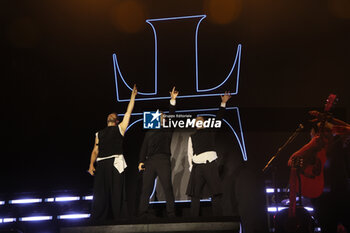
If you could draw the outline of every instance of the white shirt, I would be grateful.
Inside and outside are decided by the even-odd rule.
[[[193,147],[191,137],[189,137],[188,146],[188,155],[189,169],[191,172],[193,164],[193,163],[198,164],[204,164],[208,162],[211,162],[217,159],[218,157],[216,151],[207,151],[202,153],[198,155],[194,155],[193,152]],[[221,102],[220,106],[224,108],[226,107],[226,103],[222,102]]]
[[[204,164],[208,162],[211,162],[217,159],[218,157],[216,152],[214,151],[207,151],[200,154],[196,155],[193,154],[193,149],[191,137],[189,137],[188,146],[188,155],[189,169],[191,172],[193,164],[193,163],[198,164]]]
[[[107,157],[99,158],[96,159],[97,162],[108,159],[113,158],[114,158],[114,166],[118,171],[120,174],[124,171],[127,166],[125,159],[122,153],[117,155],[112,155]],[[123,135],[119,124],[118,127],[121,134],[122,135]],[[96,133],[97,138],[98,137],[98,133]]]

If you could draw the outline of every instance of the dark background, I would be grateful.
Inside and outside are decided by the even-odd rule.
[[[240,106],[249,162],[256,171],[262,168],[268,159],[300,123],[308,119],[307,110],[321,108],[328,94],[333,92],[339,95],[340,100],[335,114],[343,120],[348,120],[349,104],[350,2],[342,0],[280,1],[270,0],[218,1],[178,0],[174,1],[154,0],[135,1],[103,0],[1,0],[0,4],[1,98],[1,146],[0,193],[6,193],[43,190],[72,189],[90,190],[92,186],[92,179],[87,173],[95,132],[105,126],[106,115],[111,112],[124,113],[127,103],[117,103],[115,89],[112,59],[112,54],[117,51],[124,74],[128,76],[129,83],[137,83],[140,90],[148,91],[152,86],[149,81],[153,74],[153,33],[144,19],[201,14],[209,15],[200,26],[200,68],[203,79],[211,86],[215,84],[213,77],[221,77],[227,73],[232,63],[238,43],[242,44],[241,77],[239,95],[230,100],[229,106]],[[212,107],[219,105],[219,96],[205,99],[178,100],[178,107],[182,109]],[[187,78],[181,76],[181,72],[164,68],[163,72],[169,72],[169,84],[163,83],[160,89],[166,93],[176,82],[181,95],[181,87],[185,88]],[[308,140],[306,131],[282,154],[278,164],[281,173],[286,172],[286,157]],[[135,113],[155,107],[153,102],[142,103],[136,102]],[[183,57],[179,55],[169,58],[169,64],[179,63]],[[156,102],[160,107],[166,107],[169,101]],[[169,45],[180,42],[173,38]],[[283,183],[286,176],[280,176]]]

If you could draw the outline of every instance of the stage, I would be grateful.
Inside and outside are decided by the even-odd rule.
[[[102,225],[94,226],[87,226],[63,227],[60,229],[60,233],[109,233],[116,232],[114,233],[135,232],[194,232],[240,232],[240,223],[238,218],[228,217],[223,217],[219,218],[190,218],[158,219],[144,219],[132,221],[132,220],[115,224]]]

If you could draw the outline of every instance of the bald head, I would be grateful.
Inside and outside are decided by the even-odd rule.
[[[107,125],[111,126],[112,125],[118,125],[116,124],[120,121],[118,121],[118,117],[116,113],[112,113],[108,115],[107,120]]]

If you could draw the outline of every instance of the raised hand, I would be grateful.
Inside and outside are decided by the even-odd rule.
[[[132,95],[134,98],[137,94],[137,89],[136,84],[134,84],[132,92]]]
[[[144,171],[145,170],[144,165],[144,163],[139,163],[138,170],[140,171]]]
[[[231,97],[231,96],[230,92],[226,91],[223,96],[222,94],[221,96],[221,100],[223,103],[227,103],[227,102]]]
[[[170,93],[169,91],[172,100],[175,100],[178,95],[179,92],[176,90],[175,89],[175,85]]]

